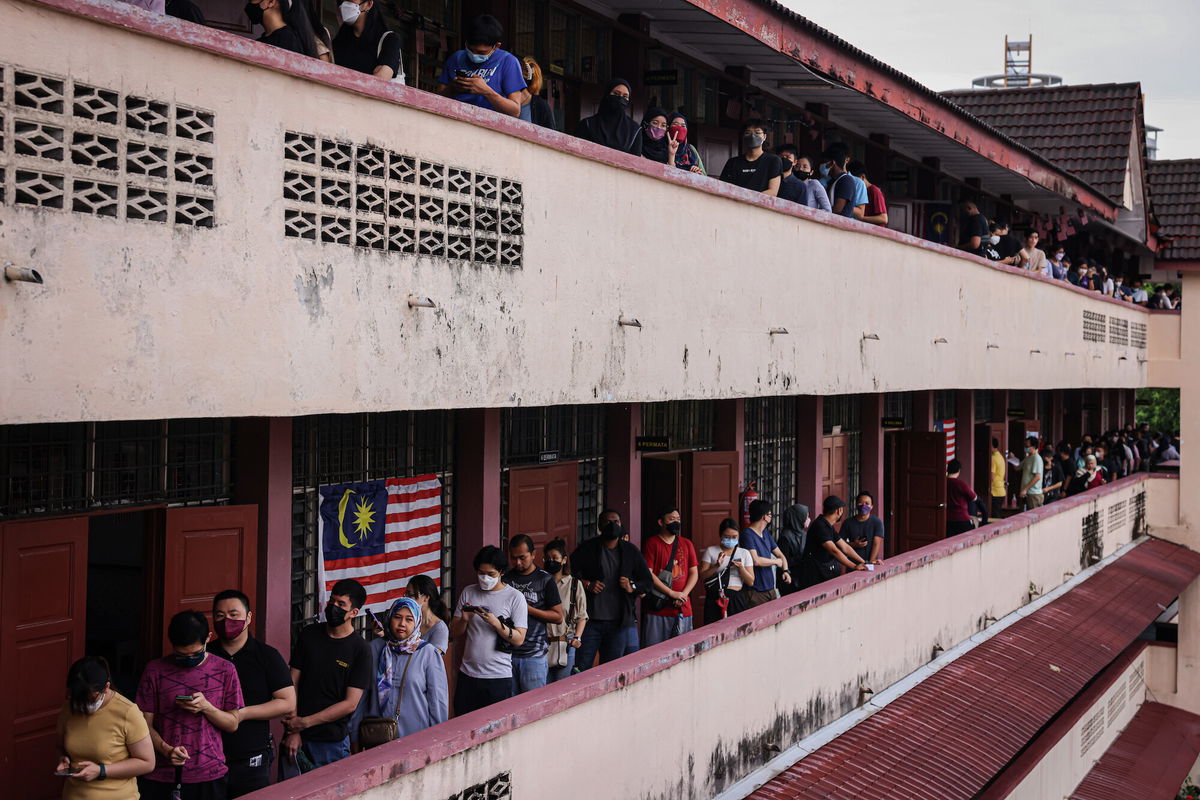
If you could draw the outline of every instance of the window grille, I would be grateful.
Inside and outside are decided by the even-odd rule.
[[[1128,320],[1112,317],[1109,321],[1109,343],[1124,346],[1128,346],[1130,341],[1129,330],[1130,324]]]
[[[934,419],[940,421],[950,419],[957,419],[958,414],[957,403],[957,394],[955,390],[937,390],[934,394]]]
[[[974,394],[975,416],[976,421],[989,422],[993,420],[994,404],[994,398],[992,390],[975,390]]]
[[[825,397],[823,405],[823,430],[825,434],[832,434],[835,426],[840,426],[841,433],[853,433],[861,430],[861,395],[835,395]]]
[[[911,429],[913,422],[913,395],[908,392],[891,392],[884,395],[884,416],[891,417],[899,417],[903,419],[905,428]]]
[[[1095,312],[1084,310],[1082,328],[1084,341],[1098,342],[1103,343],[1106,337],[1106,316]]]
[[[1133,322],[1130,326],[1129,336],[1131,345],[1138,349],[1146,349],[1147,345],[1147,326],[1145,323]]]
[[[755,482],[760,498],[770,502],[776,519],[781,519],[783,510],[794,502],[797,458],[796,435],[796,401],[794,397],[749,398],[745,403],[745,478],[747,483]]]
[[[642,434],[646,436],[668,437],[672,450],[712,450],[714,438],[714,403],[708,400],[690,400],[642,404]]]

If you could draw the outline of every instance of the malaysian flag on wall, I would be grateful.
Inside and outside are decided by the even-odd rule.
[[[434,474],[410,478],[381,480],[321,487],[319,516],[321,551],[318,573],[321,601],[327,599],[330,588],[340,579],[352,578],[363,584],[368,594],[366,608],[372,611],[383,611],[396,599],[402,596],[410,578],[420,574],[427,575],[440,585],[441,545],[441,483]]]
[[[946,438],[946,462],[948,463],[956,457],[956,421],[952,419],[935,422],[935,429],[945,433]]]

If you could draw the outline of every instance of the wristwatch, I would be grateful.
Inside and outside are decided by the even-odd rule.
[[[102,763],[98,764],[99,768],[99,774],[96,780],[105,780],[107,776],[106,765]]]

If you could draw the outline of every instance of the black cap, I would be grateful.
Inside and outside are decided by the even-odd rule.
[[[837,510],[846,507],[846,503],[839,497],[835,495],[831,495],[826,497],[823,503],[823,515],[831,514]]]

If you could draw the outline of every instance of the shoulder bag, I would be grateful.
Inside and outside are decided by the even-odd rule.
[[[643,601],[644,609],[649,612],[661,611],[673,606],[671,598],[659,591],[657,587],[651,586]],[[672,583],[674,566],[680,539],[683,533],[676,535],[672,546],[669,560],[665,568],[658,573],[658,578],[665,586],[670,587]]]
[[[359,728],[359,746],[364,750],[395,740],[398,736],[398,722],[396,717],[384,717],[373,716],[362,719]],[[402,707],[408,669],[417,654],[428,642],[422,641],[415,652],[410,655],[403,669],[397,699],[396,710],[398,715]]]

